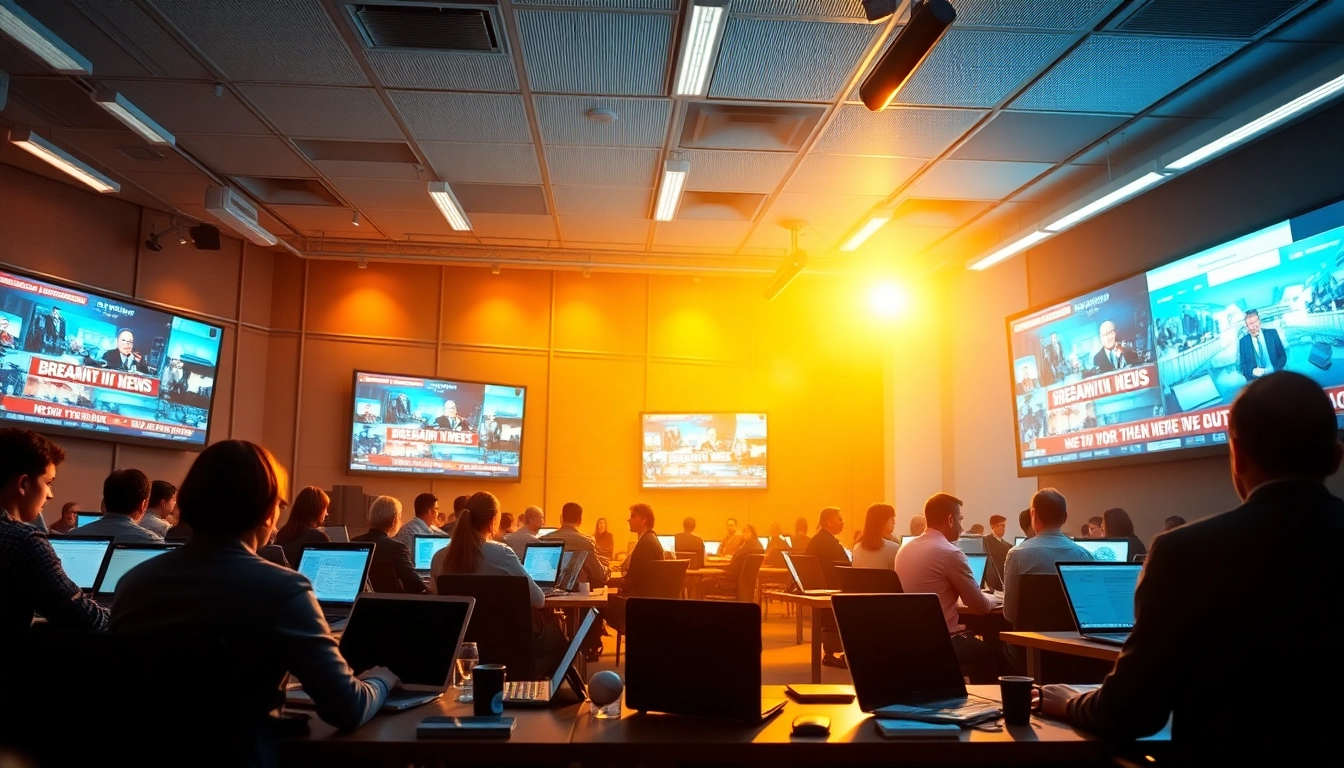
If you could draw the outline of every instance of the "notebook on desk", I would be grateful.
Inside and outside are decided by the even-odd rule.
[[[86,592],[92,591],[105,562],[112,549],[113,536],[68,536],[51,538],[50,543],[68,578],[78,587]]]
[[[1002,711],[995,701],[972,695],[967,691],[937,595],[913,594],[845,594],[833,596],[831,601],[860,709],[879,717],[971,725],[999,717]],[[906,659],[908,663],[893,663],[892,659]]]
[[[554,587],[558,579],[564,550],[564,542],[534,542],[527,544],[522,561],[523,568],[537,585],[543,590],[548,590]]]
[[[120,581],[125,574],[142,563],[180,546],[176,543],[168,544],[151,543],[145,544],[115,543],[104,560],[93,589],[93,599],[101,604],[111,605]]]
[[[825,577],[819,562],[815,556],[800,555],[784,552],[782,558],[796,588],[801,595],[820,596],[837,594],[841,590],[825,588],[826,584]]]
[[[529,681],[508,680],[505,684],[503,701],[506,707],[544,707],[564,701],[570,697],[561,696],[562,682],[569,681],[569,687],[577,696],[577,701],[586,700],[586,686],[573,665],[575,659],[597,617],[597,610],[588,610],[574,632],[563,656],[550,679]]]
[[[359,543],[326,543],[305,545],[299,559],[297,570],[309,579],[325,618],[332,629],[339,629],[345,624],[358,597],[364,589],[375,545],[370,542]]]
[[[1056,567],[1079,634],[1088,639],[1113,645],[1123,645],[1134,627],[1134,595],[1143,565],[1123,562],[1093,562],[1089,563],[1057,563]]]

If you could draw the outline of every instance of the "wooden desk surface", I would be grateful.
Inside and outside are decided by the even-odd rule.
[[[784,602],[800,605],[817,606],[829,608],[831,595],[808,595],[796,593],[779,591],[771,591],[764,593],[764,596]]]
[[[1066,631],[1054,632],[1001,632],[999,636],[1001,640],[1029,648],[1109,661],[1114,661],[1120,655],[1121,647],[1089,640],[1074,632]]]
[[[590,591],[589,595],[570,594],[566,595],[551,595],[546,597],[545,603],[547,607],[560,608],[601,608],[606,606],[610,590],[604,587]]]

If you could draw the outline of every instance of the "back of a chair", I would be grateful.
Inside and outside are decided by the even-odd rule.
[[[690,562],[686,560],[662,560],[647,562],[648,575],[645,581],[645,585],[638,595],[632,596],[674,599],[680,597],[683,587],[685,574]]]
[[[379,593],[402,593],[403,589],[394,564],[386,561],[381,562],[374,560],[370,565],[368,579],[373,591]]]
[[[688,570],[699,570],[703,568],[703,556],[701,552],[683,551],[674,552],[674,559],[687,560],[689,563]]]
[[[840,589],[846,593],[902,593],[903,589],[899,578],[895,571],[881,568],[862,568],[839,566],[835,569],[839,577]]]
[[[472,597],[477,601],[463,640],[477,643],[481,663],[507,665],[510,679],[525,680],[536,679],[538,675],[534,667],[532,616],[528,578],[520,576],[444,574],[437,577],[437,594]]]
[[[1017,583],[1017,622],[1013,629],[1019,631],[1068,631],[1076,628],[1058,574],[1022,574]]]
[[[756,586],[760,570],[766,558],[766,554],[752,554],[745,556],[742,570],[739,576],[737,587],[737,601],[742,602],[755,602]]]

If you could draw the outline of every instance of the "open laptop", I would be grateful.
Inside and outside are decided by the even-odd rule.
[[[93,589],[93,599],[101,604],[111,604],[121,578],[132,569],[142,563],[180,546],[176,543],[149,543],[145,544],[115,543],[103,562]]]
[[[800,555],[784,552],[782,558],[799,593],[806,595],[828,595],[837,594],[841,590],[825,588],[826,580],[818,560],[813,556]]]
[[[427,575],[430,571],[433,558],[437,552],[447,547],[451,541],[450,537],[438,535],[413,535],[412,557],[414,568],[423,575]]]
[[[1001,713],[998,702],[968,694],[937,595],[910,592],[906,594],[844,594],[834,596],[831,601],[860,709],[881,717],[970,725],[997,718]],[[908,663],[892,663],[892,659],[906,659]]]
[[[710,557],[717,556],[722,541],[714,540],[704,540],[705,552],[705,556]]]
[[[564,549],[564,542],[533,542],[528,544],[525,549],[522,563],[523,567],[541,589],[550,590],[555,586],[559,576]]]
[[[984,576],[987,567],[988,559],[988,554],[978,553],[980,554],[967,554],[966,556],[972,571],[972,575],[977,585],[983,584]]]
[[[589,631],[597,616],[597,610],[587,610],[574,633],[564,655],[550,679],[527,681],[510,680],[505,683],[503,703],[507,707],[541,707],[563,702],[559,695],[564,681],[568,680],[570,689],[577,695],[577,701],[586,700],[586,688],[577,671],[573,669],[573,663],[578,652],[585,642]]]
[[[373,542],[359,543],[325,543],[305,545],[296,569],[310,580],[324,616],[332,629],[342,628],[366,582],[374,548]]]
[[[50,543],[67,577],[78,587],[86,592],[91,592],[112,548],[113,537],[107,536],[69,537],[52,537]]]
[[[347,527],[343,525],[337,526],[325,526],[321,528],[327,535],[330,541],[334,543],[349,543],[350,540]]]
[[[84,526],[96,521],[102,517],[102,513],[94,513],[76,512],[76,528]]]
[[[442,696],[450,684],[456,656],[475,604],[474,598],[450,596],[364,593],[356,599],[340,641],[341,654],[357,674],[377,666],[386,666],[402,680],[402,688],[389,693],[382,707],[382,711],[399,711],[434,701]],[[287,692],[287,703],[311,706],[311,699],[299,689]]]
[[[962,535],[954,544],[966,554],[982,554],[986,552],[984,542],[984,537],[976,535]]]
[[[664,552],[670,552],[675,551],[675,536],[671,535],[657,535],[656,537]]]
[[[544,537],[559,530],[558,528],[550,527],[543,527],[539,529],[537,536],[540,538]]]
[[[1018,546],[1027,541],[1027,536],[1017,536],[1014,540],[1014,546]]]
[[[1088,550],[1096,562],[1127,562],[1129,558],[1129,540],[1124,538],[1105,538],[1101,539],[1077,539],[1074,543]]]
[[[1079,634],[1088,639],[1114,645],[1123,645],[1134,627],[1134,594],[1143,565],[1132,563],[1092,562],[1088,563],[1057,563],[1056,567]]]
[[[902,536],[900,540],[901,547],[909,543],[919,537],[916,535],[912,535],[908,534]]]
[[[635,711],[721,718],[757,723],[783,709],[785,699],[761,699],[761,609],[753,603],[632,598],[626,602],[626,631],[625,706]],[[693,660],[694,674],[688,677],[688,667],[677,660]],[[688,631],[688,628],[713,628],[713,631]]]
[[[583,570],[583,567],[589,553],[584,551],[565,550],[562,555],[560,568],[556,583],[551,592],[558,593],[568,593],[573,591]]]

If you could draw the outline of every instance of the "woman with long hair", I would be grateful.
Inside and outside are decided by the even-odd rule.
[[[894,569],[896,554],[899,548],[899,543],[891,539],[895,526],[895,511],[893,506],[885,503],[875,503],[868,508],[863,527],[863,535],[854,545],[852,565],[857,568],[879,568],[889,570]]]
[[[513,513],[502,512],[499,516],[499,520],[497,529],[493,536],[493,540],[498,541],[503,541],[503,537],[513,532],[515,519]]]
[[[322,489],[315,486],[309,486],[301,490],[290,507],[290,513],[287,523],[276,532],[275,541],[283,550],[289,564],[296,569],[304,547],[308,544],[330,542],[330,537],[321,529],[326,520],[330,501],[329,497]]]
[[[595,549],[598,556],[610,560],[614,554],[614,541],[612,533],[608,530],[608,526],[606,518],[598,518],[596,522],[594,534]]]
[[[1123,538],[1129,541],[1129,555],[1131,559],[1136,555],[1146,555],[1146,547],[1141,539],[1135,534],[1133,522],[1124,508],[1112,508],[1103,512],[1101,534],[1103,538]]]

